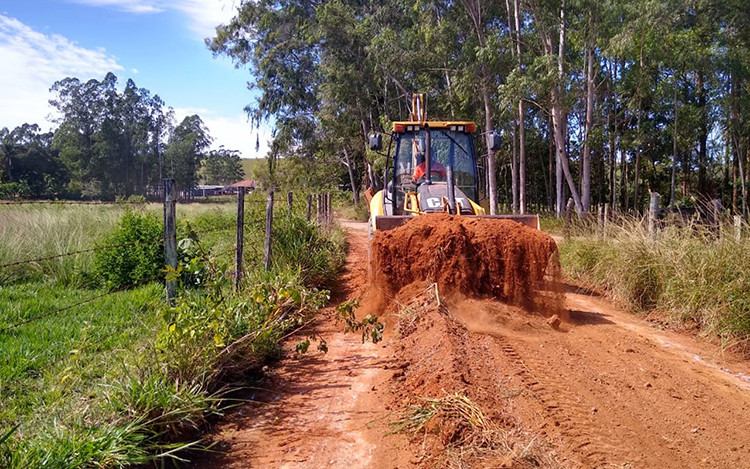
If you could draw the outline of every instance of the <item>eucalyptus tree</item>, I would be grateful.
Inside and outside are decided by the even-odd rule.
[[[208,130],[199,115],[192,115],[184,118],[180,124],[175,127],[171,134],[163,156],[166,163],[166,175],[174,179],[177,186],[181,191],[189,191],[197,185],[198,170],[205,153],[212,141]]]

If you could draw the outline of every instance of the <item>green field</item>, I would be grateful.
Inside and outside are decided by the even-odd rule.
[[[180,297],[172,308],[163,298],[163,279],[144,279],[132,287],[116,288],[105,280],[95,252],[0,267],[0,466],[16,468],[37,467],[121,467],[175,457],[197,440],[207,418],[221,411],[220,399],[230,378],[234,384],[277,352],[277,342],[287,327],[297,324],[328,300],[326,292],[315,288],[331,284],[343,259],[343,238],[340,231],[320,229],[284,207],[275,210],[274,235],[274,264],[270,273],[262,270],[264,195],[250,196],[246,209],[245,282],[237,294],[232,288],[236,206],[232,203],[178,204],[178,237],[181,247]],[[22,205],[0,207],[0,265],[101,247],[129,210],[159,220],[162,208],[158,204],[130,208],[119,205]],[[238,338],[253,337],[230,348]],[[108,251],[116,258],[124,248]]]

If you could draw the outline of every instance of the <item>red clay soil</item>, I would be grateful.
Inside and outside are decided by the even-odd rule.
[[[429,214],[420,216],[393,230],[376,233],[372,241],[372,270],[375,284],[392,297],[403,287],[417,281],[435,282],[443,294],[459,293],[468,297],[493,297],[510,304],[527,305],[534,300],[548,272],[554,275],[559,273],[557,247],[553,239],[545,233],[509,220],[472,218],[443,214]]]
[[[385,309],[387,324],[384,343],[362,346],[357,335],[345,334],[331,316],[322,320],[312,332],[325,336],[332,348],[327,355],[313,351],[299,360],[291,353],[273,371],[259,402],[242,406],[221,423],[213,436],[223,454],[202,461],[194,467],[225,468],[300,468],[304,467],[367,468],[509,467],[630,468],[750,468],[750,364],[704,341],[682,333],[658,329],[592,293],[569,285],[563,295],[570,318],[557,328],[549,327],[546,311],[524,309],[486,298],[487,290],[474,285],[467,291],[482,291],[478,299],[446,294],[454,287],[466,287],[465,273],[458,277],[433,270],[432,284],[418,279],[420,270],[406,273],[406,264],[390,263],[404,275],[403,288],[387,282],[392,300]],[[467,397],[490,423],[491,432],[472,439],[472,425],[446,411],[440,411],[415,433],[392,435],[389,423],[415,415],[413,406],[425,407],[425,398],[443,399],[455,395]],[[349,266],[342,283],[346,298],[365,298],[367,240],[361,226],[351,224]],[[478,270],[478,256],[460,260],[458,247],[468,245],[461,240],[450,249],[457,266]],[[427,241],[405,238],[402,242],[426,246]],[[292,351],[297,339],[292,339],[285,347]],[[387,248],[380,244],[379,255]]]

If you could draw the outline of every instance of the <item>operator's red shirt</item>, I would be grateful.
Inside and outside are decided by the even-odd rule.
[[[423,162],[416,167],[414,172],[413,179],[416,181],[425,176],[426,172],[426,162]],[[447,178],[446,177],[446,171],[444,166],[438,161],[433,161],[431,166],[432,172],[438,172],[443,179]]]

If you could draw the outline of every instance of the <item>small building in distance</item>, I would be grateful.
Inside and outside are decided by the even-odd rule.
[[[203,185],[199,184],[194,188],[192,192],[193,196],[198,197],[202,197],[215,196],[224,194],[225,186],[221,185]]]
[[[241,181],[240,181],[227,186],[224,189],[225,193],[236,194],[239,187],[244,187],[247,193],[256,189],[256,182],[252,179],[246,179]]]

